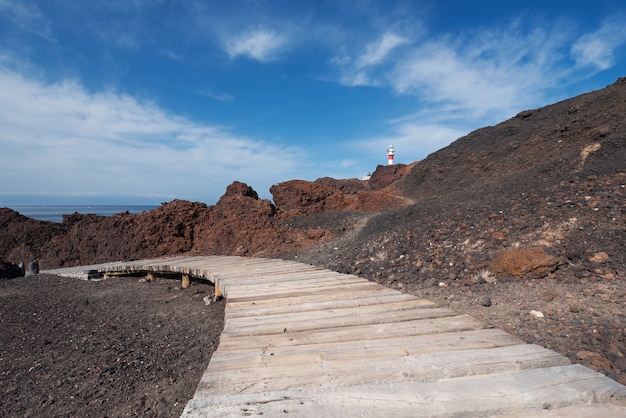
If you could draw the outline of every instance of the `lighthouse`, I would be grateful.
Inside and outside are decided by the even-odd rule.
[[[393,165],[394,163],[394,150],[392,145],[390,145],[388,149],[388,165]]]

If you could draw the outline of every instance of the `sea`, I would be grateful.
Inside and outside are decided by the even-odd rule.
[[[9,208],[14,210],[27,217],[43,221],[55,222],[59,223],[63,221],[63,215],[76,213],[87,214],[94,214],[102,216],[109,216],[127,211],[133,214],[151,210],[159,206],[135,205],[24,205],[18,206],[10,205]]]

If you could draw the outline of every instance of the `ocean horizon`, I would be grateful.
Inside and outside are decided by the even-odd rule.
[[[158,207],[160,205],[7,205],[7,207],[18,212],[24,216],[38,220],[60,223],[63,221],[63,215],[69,215],[74,213],[87,214],[93,214],[101,216],[109,216],[127,211],[133,214],[151,210]]]

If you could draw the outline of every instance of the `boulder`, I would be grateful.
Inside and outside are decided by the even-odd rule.
[[[489,270],[498,278],[508,276],[512,276],[516,278],[525,278],[532,279],[541,278],[555,271],[559,263],[559,259],[555,255],[550,254],[549,250],[542,246],[533,246],[524,248],[512,249],[506,250],[496,255],[491,262]]]
[[[11,279],[24,276],[24,271],[17,265],[13,263],[4,261],[0,261],[0,279]]]

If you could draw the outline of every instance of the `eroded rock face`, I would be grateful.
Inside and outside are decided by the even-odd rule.
[[[407,171],[407,166],[380,166],[369,181],[365,181],[353,179],[341,181],[328,178],[319,179],[314,182],[299,180],[287,181],[271,187],[270,191],[282,217],[311,216],[326,212],[341,211],[374,212],[386,211],[408,206],[411,202],[400,195],[392,186],[395,180],[401,178]],[[373,178],[375,188],[370,186]]]
[[[359,192],[367,191],[372,190],[370,186],[369,181],[365,180],[360,180],[355,178],[351,179],[336,179],[329,177],[324,177],[316,180],[314,182],[327,186],[329,186],[345,194],[355,194]]]
[[[368,181],[369,185],[372,190],[381,190],[392,184],[406,175],[411,169],[413,165],[397,164],[389,166],[379,165]]]
[[[301,180],[292,180],[275,185],[270,188],[272,195],[277,206],[285,216],[308,216],[328,211],[336,211],[345,210],[356,206],[356,195],[352,194],[344,194],[333,187],[318,183]]]

